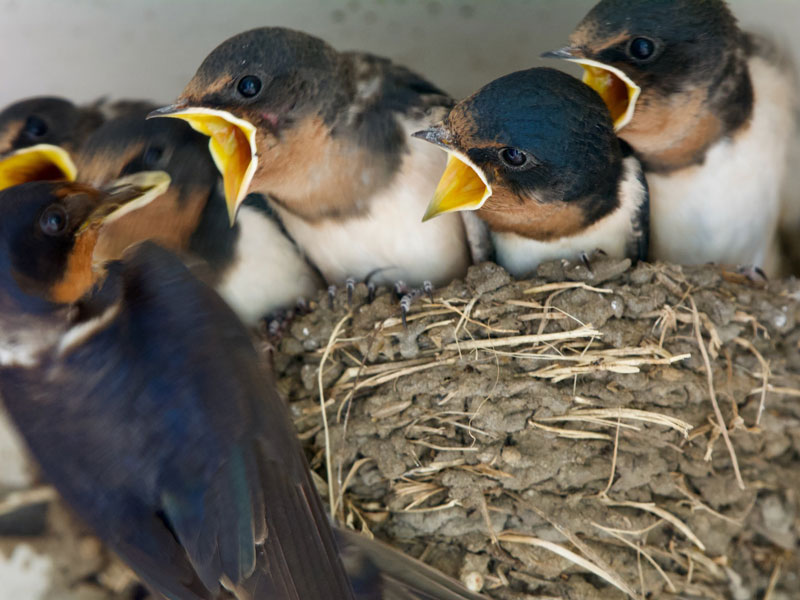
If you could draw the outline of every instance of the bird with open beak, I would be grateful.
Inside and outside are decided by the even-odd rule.
[[[340,284],[352,277],[386,284],[401,280],[416,286],[428,281],[441,285],[463,274],[470,260],[463,222],[455,214],[426,225],[419,221],[445,159],[421,141],[410,139],[411,133],[438,120],[453,103],[445,94],[419,76],[384,59],[367,54],[338,52],[318,38],[289,29],[266,27],[233,36],[210,53],[175,104],[152,114],[183,119],[210,137],[210,151],[223,175],[231,222],[248,191],[268,194],[287,230],[331,284]]]
[[[172,181],[168,190],[147,206],[129,214],[105,228],[95,250],[98,260],[119,258],[127,247],[137,242],[149,239],[168,249],[202,259],[209,275],[208,280],[247,325],[251,325],[274,311],[293,308],[299,299],[308,298],[323,286],[319,274],[285,232],[279,220],[261,197],[251,195],[240,209],[239,217],[233,226],[229,226],[221,178],[207,149],[207,138],[180,121],[167,119],[145,120],[146,112],[112,119],[93,132],[77,152],[78,180],[96,186],[102,186],[121,176],[139,171],[162,170],[169,174]]]
[[[31,181],[61,180],[74,181],[78,172],[73,161],[73,154],[91,132],[101,125],[104,120],[153,108],[149,103],[142,101],[125,101],[109,102],[101,100],[89,105],[79,106],[64,98],[44,96],[28,98],[11,104],[0,112],[0,189]]]
[[[584,81],[601,94],[614,116],[620,137],[630,144],[645,166],[651,193],[651,258],[687,264],[714,262],[760,267],[772,275],[780,271],[776,235],[781,204],[781,188],[786,175],[787,151],[795,126],[796,88],[793,70],[768,41],[742,31],[724,0],[603,0],[590,11],[571,35],[569,46],[544,55],[574,61],[585,68]]]
[[[627,145],[616,137],[611,117],[600,96],[578,80],[557,70],[537,68],[513,73],[493,81],[468,98],[458,103],[440,124],[414,134],[443,148],[449,155],[447,166],[424,218],[428,219],[452,211],[473,210],[489,227],[498,263],[516,276],[529,275],[543,260],[585,258],[598,249],[614,257],[646,258],[648,225],[648,193],[640,163]]]
[[[300,600],[480,600],[454,581],[380,544],[331,527],[309,473],[303,451],[273,380],[263,371],[246,329],[217,294],[194,276],[175,255],[148,241],[128,249],[121,260],[98,264],[92,252],[102,228],[145,206],[165,190],[170,178],[162,172],[142,172],[125,178],[104,190],[69,182],[32,182],[0,192],[0,390],[5,406],[44,473],[70,507],[116,552],[157,596],[178,600]]]

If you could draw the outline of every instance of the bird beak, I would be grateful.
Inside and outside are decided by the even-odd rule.
[[[641,88],[626,74],[618,68],[584,57],[580,49],[572,47],[567,47],[543,53],[542,58],[558,58],[579,64],[584,68],[584,72],[582,80],[599,94],[609,109],[614,123],[615,131],[619,131],[630,123],[634,115],[636,104],[641,93]]]
[[[443,125],[436,125],[426,130],[415,133],[413,136],[438,145],[448,153],[448,160],[446,168],[438,184],[433,197],[423,218],[423,222],[442,214],[455,211],[472,210],[479,210],[492,194],[492,189],[486,178],[484,172],[465,155],[453,147],[451,134]]]
[[[234,224],[238,208],[246,196],[258,163],[256,144],[256,128],[250,122],[236,117],[227,111],[176,104],[151,112],[147,118],[164,117],[177,118],[188,122],[191,127],[201,133],[210,137],[209,149],[217,167],[223,177],[226,202],[231,226]]]
[[[81,228],[85,229],[96,226],[104,226],[119,219],[128,214],[144,207],[163,194],[169,187],[172,178],[164,171],[144,171],[120,178],[103,188],[107,199],[98,208],[93,211]]]
[[[0,159],[0,190],[16,185],[33,181],[72,181],[76,179],[77,171],[76,167],[68,152],[60,147],[48,144],[41,144],[17,150]]]
[[[427,129],[416,132],[412,134],[412,137],[418,138],[439,146],[446,150],[450,150],[452,148],[454,141],[452,135],[447,127],[441,123],[432,126]]]
[[[562,48],[545,52],[541,54],[541,58],[549,58],[570,60],[571,59],[576,58],[574,49],[568,46]]]

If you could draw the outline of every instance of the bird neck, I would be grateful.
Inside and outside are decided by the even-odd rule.
[[[259,140],[260,163],[250,190],[268,195],[279,205],[291,213],[309,222],[316,222],[328,219],[342,219],[367,213],[369,206],[369,198],[378,190],[388,185],[400,165],[393,165],[386,155],[374,152],[350,136],[338,135],[318,116],[313,116],[283,132],[279,141],[271,144],[265,139]]]
[[[667,173],[703,163],[707,152],[721,138],[734,136],[747,128],[753,110],[754,92],[744,51],[730,52],[725,63],[716,71],[716,75],[700,85],[686,85],[682,91],[668,94],[649,88],[643,89],[632,122],[619,132],[619,136],[633,147],[647,171]]]
[[[580,205],[566,202],[543,202],[528,198],[521,200],[511,193],[496,191],[476,214],[488,225],[490,230],[495,233],[513,233],[523,237],[545,242],[573,235],[582,230],[587,222]]]
[[[102,276],[102,269],[95,268],[94,259],[94,252],[99,236],[99,227],[89,227],[76,236],[73,247],[67,259],[63,273],[60,279],[50,286],[48,293],[48,300],[58,304],[70,304],[75,302],[90,291]]]
[[[571,171],[565,173],[559,178],[521,188],[515,188],[510,185],[493,184],[492,193],[477,213],[494,233],[512,233],[541,242],[548,242],[576,235],[617,209],[620,203],[618,192],[623,173],[623,154],[630,151],[626,146],[615,144],[601,160],[583,161]]]

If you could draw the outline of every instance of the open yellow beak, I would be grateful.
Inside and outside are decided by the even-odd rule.
[[[464,155],[452,149],[446,149],[449,155],[447,165],[434,193],[434,197],[429,204],[423,219],[425,221],[442,214],[455,211],[472,210],[478,210],[492,194],[492,190],[482,170],[475,165]]]
[[[40,144],[17,150],[0,159],[0,190],[16,185],[33,181],[57,181],[61,180],[72,181],[76,180],[77,170],[68,152],[62,148],[48,144]]]
[[[580,64],[584,70],[583,81],[598,93],[609,108],[614,123],[615,131],[619,131],[631,121],[634,115],[636,103],[641,93],[641,88],[637,85],[622,71],[614,67],[593,60],[575,57],[566,60]]]
[[[184,107],[177,105],[153,111],[148,117],[169,117],[185,120],[195,130],[210,137],[209,149],[217,167],[223,177],[225,196],[230,222],[233,226],[238,208],[248,193],[249,187],[256,170],[258,160],[256,148],[256,128],[248,121],[238,118],[226,111],[197,107]]]

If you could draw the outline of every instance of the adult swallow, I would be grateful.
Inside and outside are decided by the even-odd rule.
[[[553,259],[574,259],[584,257],[598,249],[614,257],[645,258],[647,249],[648,192],[641,165],[628,146],[616,137],[611,117],[600,96],[578,80],[557,70],[539,68],[516,72],[497,79],[456,105],[442,122],[414,135],[442,147],[449,155],[447,166],[424,218],[428,219],[452,211],[473,210],[489,226],[497,262],[517,277],[530,274],[541,262]]]
[[[163,170],[170,175],[172,182],[168,190],[146,207],[131,213],[105,228],[95,250],[97,259],[118,259],[126,248],[139,241],[149,239],[168,249],[198,257],[209,267],[209,281],[248,325],[277,310],[293,307],[299,298],[308,298],[323,286],[316,270],[285,232],[280,221],[263,199],[251,196],[241,208],[235,225],[229,226],[220,176],[207,149],[207,139],[182,122],[164,119],[145,121],[146,110],[134,115],[112,119],[93,132],[79,150],[76,157],[79,180],[94,186],[105,185],[121,176],[141,171]]]
[[[354,598],[334,536],[312,482],[303,453],[273,382],[261,369],[246,330],[221,298],[193,276],[176,256],[150,242],[133,248],[122,260],[98,268],[90,258],[100,227],[132,206],[129,201],[117,210],[117,197],[80,184],[36,182],[0,192],[0,316],[2,320],[0,386],[5,405],[44,472],[70,506],[152,588],[167,598],[196,600],[228,597],[225,588],[239,598]]]
[[[602,95],[614,115],[620,136],[631,145],[645,166],[652,196],[651,257],[686,264],[716,262],[758,266],[773,274],[779,269],[776,235],[789,146],[795,126],[796,91],[792,69],[769,42],[742,31],[724,0],[604,0],[594,7],[573,32],[566,48],[545,54],[579,63],[585,68],[584,80]]]
[[[463,274],[470,260],[463,222],[455,214],[427,225],[419,220],[445,161],[435,150],[408,136],[413,132],[436,121],[453,104],[450,98],[423,78],[385,59],[364,53],[338,52],[316,37],[287,29],[271,27],[251,30],[226,40],[206,58],[175,104],[152,114],[183,119],[211,138],[210,150],[225,180],[225,194],[231,221],[248,191],[268,194],[288,231],[330,283],[340,284],[352,277],[386,283],[402,280],[416,286],[428,280],[439,285]]]
[[[92,252],[102,228],[157,198],[169,181],[167,174],[153,172],[130,175],[105,192],[79,183],[33,182],[0,192],[0,392],[8,410],[45,474],[68,504],[158,595],[175,600],[269,599],[478,599],[455,582],[375,542],[330,527],[309,473],[303,452],[273,381],[262,369],[246,329],[218,295],[191,274],[175,255],[149,241],[127,250],[122,260],[97,265]]]
[[[104,120],[153,108],[151,104],[144,101],[126,100],[111,102],[102,100],[83,106],[79,106],[64,98],[44,96],[28,98],[11,104],[0,112],[0,189],[30,181],[43,180],[76,180],[76,169],[72,155],[91,132],[102,124]]]

